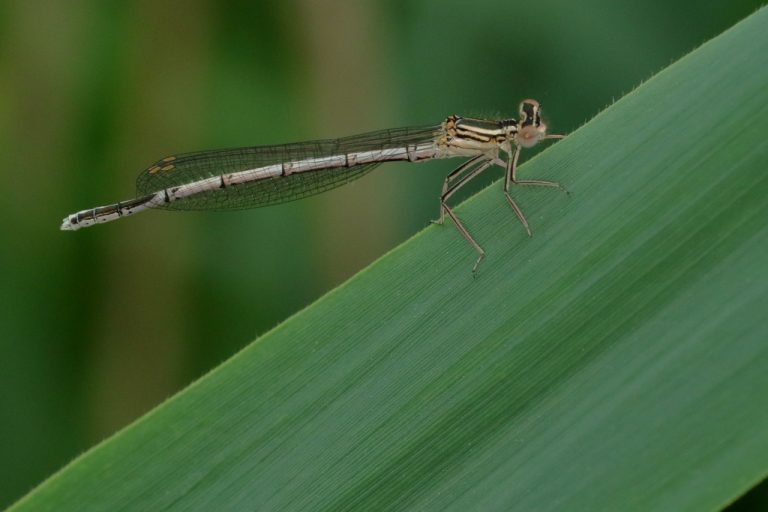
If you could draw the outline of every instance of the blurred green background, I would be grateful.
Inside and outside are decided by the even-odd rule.
[[[423,227],[437,214],[437,196],[444,176],[456,162],[387,166],[345,187],[310,199],[266,209],[229,213],[151,213],[73,233],[58,231],[62,217],[77,210],[131,198],[134,178],[146,165],[168,154],[208,148],[276,143],[340,136],[389,127],[438,123],[447,115],[514,116],[521,98],[538,98],[554,132],[569,132],[661,68],[757,9],[761,1],[639,1],[527,2],[508,0],[450,1],[445,0],[225,2],[207,0],[111,2],[76,0],[70,2],[8,1],[0,3],[0,165],[3,192],[0,217],[0,507],[9,504],[67,461],[142,414]],[[468,267],[475,255],[467,246]]]

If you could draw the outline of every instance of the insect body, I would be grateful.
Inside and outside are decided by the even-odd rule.
[[[440,216],[435,222],[441,225],[447,215],[478,254],[473,273],[486,254],[447,203],[448,199],[472,179],[490,167],[497,166],[505,169],[503,192],[509,204],[530,236],[531,231],[524,214],[509,194],[511,185],[562,187],[556,182],[537,180],[521,180],[517,178],[517,164],[521,149],[532,147],[542,140],[563,138],[563,135],[550,135],[541,119],[539,102],[529,99],[520,104],[520,119],[490,120],[451,116],[438,126],[391,129],[336,139],[269,146],[260,146],[198,152],[166,157],[144,170],[137,179],[137,198],[78,212],[65,217],[61,230],[72,230],[110,221],[149,209],[194,210],[224,210],[253,208],[281,203],[313,195],[346,183],[365,174],[383,162],[398,161],[420,162],[438,159],[461,157],[470,158],[446,177],[440,197]]]

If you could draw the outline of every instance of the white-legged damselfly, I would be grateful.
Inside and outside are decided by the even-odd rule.
[[[447,200],[468,182],[490,167],[495,165],[505,169],[503,192],[509,204],[530,236],[531,232],[524,214],[509,194],[510,185],[562,187],[553,181],[517,179],[517,163],[521,149],[531,147],[545,139],[559,139],[564,135],[549,135],[541,119],[539,102],[529,99],[520,103],[519,119],[491,120],[451,116],[437,126],[391,129],[337,139],[268,146],[260,146],[197,152],[166,157],[144,170],[137,179],[137,198],[74,213],[63,220],[61,230],[72,230],[125,217],[152,208],[176,210],[227,210],[253,208],[277,204],[313,195],[346,183],[365,174],[381,163],[393,161],[423,162],[429,160],[462,157],[469,159],[446,177],[440,197],[440,216],[436,223],[442,224],[447,214],[462,235],[478,253],[473,273],[486,254],[447,204]]]

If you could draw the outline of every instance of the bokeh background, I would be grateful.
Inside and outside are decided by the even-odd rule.
[[[79,453],[126,425],[428,224],[437,214],[437,194],[452,162],[387,166],[345,187],[308,199],[271,208],[229,213],[150,213],[73,233],[58,231],[62,217],[74,211],[133,197],[134,176],[149,163],[168,154],[210,148],[277,143],[340,136],[389,127],[438,123],[447,115],[514,116],[521,98],[538,98],[554,131],[569,132],[674,60],[754,11],[762,1],[730,0],[692,2],[681,0],[608,1],[426,0],[145,1],[10,1],[0,2],[0,370],[0,508],[9,504]],[[468,265],[475,256],[467,247]]]

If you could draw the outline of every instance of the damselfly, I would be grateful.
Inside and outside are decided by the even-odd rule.
[[[550,135],[540,117],[541,109],[537,101],[528,99],[521,102],[519,110],[520,119],[491,120],[451,116],[438,126],[392,129],[337,139],[269,146],[260,146],[189,153],[163,158],[143,171],[137,179],[137,198],[77,212],[64,218],[61,230],[73,230],[113,220],[153,208],[176,210],[227,210],[253,208],[277,204],[313,195],[346,183],[365,174],[381,163],[393,161],[422,162],[437,159],[464,157],[470,158],[446,177],[440,197],[440,216],[434,223],[443,224],[446,214],[479,255],[472,269],[474,273],[486,254],[446,202],[467,183],[493,165],[505,169],[503,194],[530,237],[531,231],[525,215],[509,194],[510,185],[561,187],[557,182],[538,180],[518,180],[517,165],[521,149],[531,147],[545,139],[561,139],[564,135]]]

